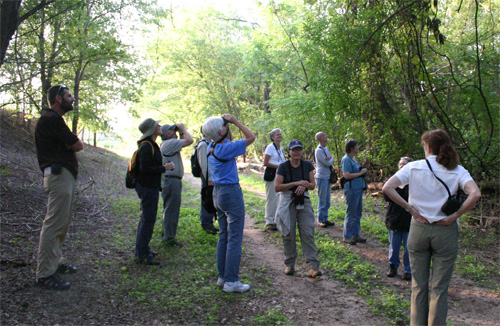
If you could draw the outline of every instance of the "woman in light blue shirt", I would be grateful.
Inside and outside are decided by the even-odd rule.
[[[356,245],[357,242],[361,243],[365,243],[366,239],[360,237],[360,222],[362,214],[362,209],[363,191],[366,187],[366,183],[364,176],[368,170],[362,167],[356,160],[355,155],[359,153],[359,147],[357,141],[353,139],[349,139],[345,145],[345,150],[346,154],[341,160],[343,175],[348,181],[344,184],[344,192],[346,199],[346,210],[343,233],[344,239],[342,241],[351,245]]]

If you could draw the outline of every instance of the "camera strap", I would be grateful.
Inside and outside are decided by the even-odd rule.
[[[451,197],[452,196],[450,191],[448,187],[445,182],[438,177],[437,176],[434,172],[431,166],[429,161],[426,158],[426,162],[430,169],[430,170],[436,178],[439,181],[444,185],[448,193],[449,197]]]

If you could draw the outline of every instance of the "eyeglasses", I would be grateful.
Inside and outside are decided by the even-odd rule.
[[[62,89],[69,89],[68,87],[62,84],[59,86],[57,93],[56,94],[56,95],[60,95],[61,88]]]

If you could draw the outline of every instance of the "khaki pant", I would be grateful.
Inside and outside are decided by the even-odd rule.
[[[297,257],[296,240],[296,227],[298,224],[299,234],[301,240],[303,252],[306,259],[306,263],[315,269],[319,269],[319,262],[317,258],[317,249],[314,238],[315,218],[310,199],[305,197],[304,204],[304,208],[300,210],[295,209],[295,204],[291,203],[289,207],[290,217],[290,231],[288,235],[282,237],[284,245],[285,259],[285,266],[294,267]]]
[[[458,227],[457,223],[447,226],[432,224],[422,224],[412,219],[408,241],[408,247],[412,276],[411,315],[410,322],[412,326],[423,325],[446,325],[448,305],[447,299],[448,295],[448,287],[451,280],[454,266],[458,251]]]
[[[271,224],[276,224],[275,215],[276,217],[277,203],[278,203],[277,194],[274,187],[275,184],[274,181],[265,181],[266,196],[265,213],[265,217],[266,225]]]
[[[62,168],[60,175],[48,174],[44,175],[44,188],[48,195],[47,209],[47,213],[42,226],[38,254],[38,262],[36,275],[37,279],[50,276],[55,273],[62,258],[62,254],[61,245],[65,238],[70,221],[70,216],[74,195],[76,181],[72,174],[65,168]]]

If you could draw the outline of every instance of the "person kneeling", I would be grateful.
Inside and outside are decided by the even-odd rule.
[[[313,190],[315,187],[314,166],[311,162],[301,159],[303,147],[300,140],[292,140],[289,145],[289,155],[291,159],[279,165],[275,180],[275,191],[280,193],[276,219],[277,226],[282,235],[284,245],[285,261],[286,268],[285,275],[293,275],[295,272],[295,262],[297,257],[296,242],[296,224],[298,224],[300,238],[302,243],[303,251],[306,258],[306,263],[310,265],[308,272],[308,276],[312,278],[323,275],[319,270],[319,262],[317,258],[317,249],[314,239],[314,233],[315,217],[309,196],[308,190]]]

